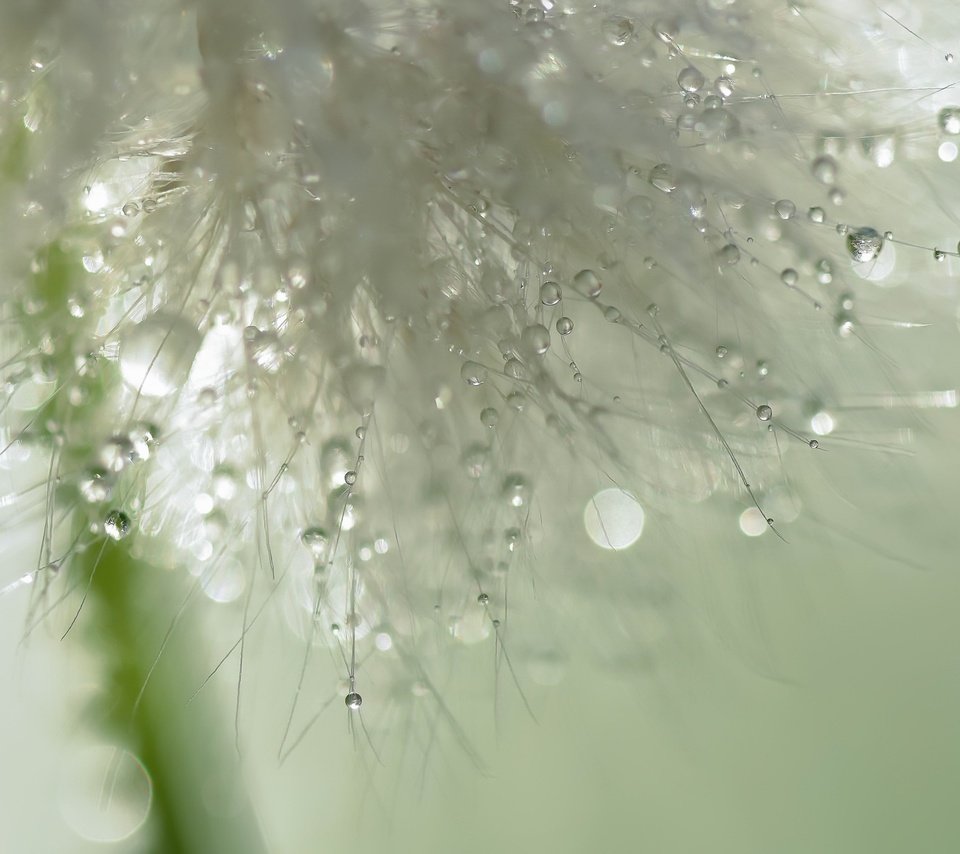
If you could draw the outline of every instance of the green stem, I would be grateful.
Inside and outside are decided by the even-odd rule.
[[[177,576],[133,560],[124,546],[108,544],[98,562],[99,546],[92,546],[80,566],[84,579],[92,577],[88,599],[80,616],[87,635],[100,651],[106,669],[105,690],[99,699],[96,724],[117,734],[126,747],[139,758],[152,779],[153,799],[149,823],[143,832],[153,834],[149,851],[159,854],[255,854],[266,849],[242,792],[232,792],[222,799],[229,802],[229,809],[209,809],[210,799],[217,803],[217,788],[234,787],[241,776],[237,756],[229,746],[202,695],[188,705],[187,699],[201,676],[196,665],[197,642],[188,619],[182,619],[175,629],[137,709],[133,709],[177,607],[176,597],[184,595]]]

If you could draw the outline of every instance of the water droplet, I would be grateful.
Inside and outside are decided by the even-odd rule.
[[[846,242],[848,252],[854,261],[860,263],[872,261],[878,256],[883,246],[883,237],[873,228],[865,227],[851,230],[847,233]]]
[[[808,443],[810,448],[815,449],[819,448],[819,441],[815,439],[811,439]]]
[[[573,330],[574,324],[571,318],[564,316],[556,320],[555,328],[560,335],[569,335]]]
[[[517,508],[521,508],[529,502],[530,496],[530,485],[526,478],[522,475],[514,473],[509,475],[504,479],[502,492],[510,506]]]
[[[696,68],[692,66],[687,66],[678,73],[677,82],[683,92],[694,93],[701,91],[705,83],[704,75]]]
[[[825,218],[825,211],[820,207],[811,207],[808,211],[808,219],[812,222],[820,224],[824,222]]]
[[[837,178],[838,168],[836,161],[828,155],[821,155],[814,160],[811,166],[811,171],[814,178],[821,183],[828,185],[835,183]]]
[[[115,509],[110,511],[107,515],[104,521],[104,531],[107,536],[115,541],[119,541],[125,538],[130,532],[132,527],[130,518],[123,512]]]
[[[497,426],[499,418],[499,413],[494,407],[485,407],[480,413],[480,420],[483,425],[488,428],[494,428]]]
[[[504,366],[504,373],[505,375],[514,379],[522,380],[526,378],[526,369],[522,362],[515,358],[512,357],[507,360]]]
[[[536,355],[542,355],[546,353],[550,345],[550,335],[548,329],[541,324],[533,324],[526,327],[521,334],[521,344],[525,350]]]
[[[783,284],[789,287],[793,287],[797,284],[798,278],[798,274],[796,270],[792,268],[786,268],[781,272],[780,277]]]
[[[607,306],[604,312],[604,317],[607,322],[614,323],[619,322],[622,316],[620,311],[614,306]]]
[[[956,135],[960,134],[960,107],[954,106],[942,108],[938,115],[938,123],[941,130],[945,133],[951,135]]]
[[[128,202],[121,207],[121,212],[124,216],[129,217],[135,216],[139,211],[139,206],[134,202]]]
[[[165,397],[179,389],[185,381],[192,365],[201,340],[196,328],[181,317],[162,314],[153,315],[131,329],[121,339],[119,350],[119,365],[122,378],[130,387],[146,397]]]
[[[650,172],[649,179],[651,185],[665,193],[671,193],[675,190],[677,186],[672,167],[667,164],[661,163],[653,167]]]
[[[477,598],[477,602],[482,606],[485,606],[489,604],[490,598],[489,600],[489,595],[485,593],[480,593]]]
[[[594,271],[590,269],[585,269],[578,272],[574,277],[574,285],[589,298],[596,298],[600,293],[602,289],[602,283]]]
[[[552,281],[548,281],[543,284],[540,289],[540,300],[543,305],[548,306],[555,306],[560,302],[562,294],[561,289],[558,283]]]
[[[360,709],[363,701],[361,695],[355,691],[351,691],[345,696],[344,701],[346,707],[352,711],[356,711]]]
[[[722,76],[716,79],[714,83],[714,88],[718,95],[724,99],[728,99],[733,95],[734,89],[734,82],[730,77]]]
[[[937,248],[935,248],[933,252],[934,260],[938,262],[942,262],[946,256],[945,252]]]
[[[619,16],[613,16],[608,18],[603,23],[602,30],[605,40],[610,44],[614,46],[621,47],[627,44],[634,36],[634,28],[632,23],[629,19]]]
[[[312,526],[305,529],[301,535],[301,542],[309,551],[317,563],[325,563],[327,559],[329,548],[329,536],[324,528],[317,526]]]
[[[486,368],[482,365],[476,362],[467,360],[461,367],[461,377],[468,385],[476,387],[481,385],[487,379],[488,373]]]
[[[763,422],[767,422],[771,420],[773,415],[773,411],[771,406],[767,404],[762,404],[756,408],[756,415],[759,420]]]
[[[477,443],[467,446],[463,454],[462,460],[468,476],[472,478],[479,478],[485,473],[489,458],[489,450],[487,446]]]
[[[734,244],[730,243],[722,247],[718,253],[719,259],[722,264],[730,266],[735,265],[740,261],[741,255],[739,248]]]
[[[788,220],[794,216],[796,212],[796,206],[793,201],[786,199],[781,199],[774,204],[774,208],[777,215],[783,220]]]
[[[95,504],[107,501],[112,493],[112,484],[107,470],[99,468],[94,468],[86,471],[81,477],[78,483],[78,488],[83,499],[89,503]]]
[[[344,475],[344,483],[351,486],[355,484],[357,480],[357,472],[353,470],[348,470]]]

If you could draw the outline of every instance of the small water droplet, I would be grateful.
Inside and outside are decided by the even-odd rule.
[[[621,47],[627,44],[634,36],[634,28],[632,23],[629,19],[619,16],[608,17],[603,23],[602,28],[603,35],[606,41],[610,44],[617,47]]]
[[[814,178],[822,184],[830,185],[835,183],[837,178],[838,168],[836,161],[828,155],[822,155],[814,159],[811,165],[811,171]]]
[[[650,171],[649,180],[651,185],[665,193],[672,193],[676,188],[677,184],[674,175],[672,167],[667,164],[662,163],[654,166]]]
[[[796,206],[794,202],[788,199],[782,199],[775,202],[774,207],[776,214],[783,220],[788,220],[794,216],[796,212]]]
[[[130,518],[123,512],[119,510],[111,510],[107,515],[104,521],[104,533],[111,539],[115,541],[119,541],[125,538],[130,532],[132,527]]]
[[[956,135],[960,134],[960,107],[954,106],[950,106],[942,109],[938,115],[938,123],[941,130],[945,133],[951,135]]]
[[[793,287],[797,284],[798,278],[798,274],[796,270],[792,268],[786,268],[780,274],[781,281],[788,287]]]
[[[476,387],[484,383],[488,375],[487,369],[482,365],[476,362],[467,360],[461,367],[461,377],[468,385]]]
[[[739,262],[741,255],[739,248],[734,244],[730,243],[725,245],[720,249],[718,254],[720,262],[725,265],[731,266],[735,265]]]
[[[588,298],[596,298],[601,292],[603,285],[596,273],[591,269],[585,269],[578,272],[574,277],[574,284],[578,290],[582,291]]]
[[[361,695],[355,691],[351,691],[345,696],[344,700],[346,707],[352,711],[356,711],[360,709],[363,701]]]
[[[678,73],[677,81],[682,91],[689,93],[695,93],[700,91],[703,87],[705,83],[704,75],[696,68],[692,66],[687,66]]]
[[[357,472],[353,470],[348,470],[344,475],[344,483],[351,486],[355,484],[357,480]]]
[[[548,329],[541,324],[533,324],[526,327],[521,334],[521,344],[526,351],[536,355],[542,355],[546,353],[550,346],[550,335]]]
[[[846,234],[846,246],[851,258],[856,262],[861,263],[872,261],[877,258],[883,246],[883,238],[874,228],[864,227],[851,230]]]
[[[756,408],[756,416],[760,421],[767,422],[772,419],[773,413],[771,406],[767,404],[762,404]]]
[[[555,328],[560,335],[568,335],[573,331],[574,325],[571,318],[564,316],[556,320]]]
[[[487,407],[480,411],[480,420],[483,425],[488,428],[494,428],[497,426],[499,418],[499,413],[494,407]]]
[[[552,281],[548,281],[543,284],[540,289],[540,300],[543,305],[548,306],[555,306],[560,302],[562,294],[561,289],[558,283]]]
[[[324,563],[327,559],[329,547],[329,536],[324,528],[317,526],[312,526],[305,529],[301,535],[301,542],[310,552],[316,563]]]

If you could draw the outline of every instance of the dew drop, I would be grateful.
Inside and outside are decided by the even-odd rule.
[[[558,333],[563,336],[568,335],[573,331],[574,325],[571,318],[563,316],[556,321],[555,327]]]
[[[522,475],[514,473],[509,475],[504,479],[502,492],[509,505],[515,508],[521,508],[529,502],[530,498],[530,485],[526,478]]]
[[[329,536],[324,528],[317,526],[312,526],[305,529],[301,535],[301,543],[306,547],[313,557],[316,562],[321,563],[325,562],[327,558],[329,547]]]
[[[739,248],[734,244],[730,243],[722,247],[718,253],[720,262],[725,265],[731,266],[735,265],[740,261],[741,255]]]
[[[846,244],[849,255],[856,262],[860,263],[872,261],[877,258],[883,246],[883,238],[874,228],[864,227],[848,231],[846,238]]]
[[[583,269],[574,276],[574,283],[577,289],[585,293],[588,298],[596,298],[600,293],[602,289],[602,283],[594,271],[590,269]]]
[[[794,216],[796,212],[796,206],[793,201],[786,199],[781,199],[774,204],[774,208],[777,215],[783,220],[788,220]]]
[[[759,420],[763,422],[768,422],[772,419],[773,413],[771,406],[767,404],[762,404],[756,408],[756,415]]]
[[[357,480],[357,472],[353,470],[348,470],[344,475],[344,484],[351,486],[355,484]]]
[[[158,313],[148,318],[132,329],[122,338],[119,350],[119,365],[122,378],[130,387],[146,397],[166,397],[181,387],[186,379],[200,344],[200,336],[195,327],[181,317]]]
[[[618,16],[608,17],[603,23],[602,28],[603,35],[606,41],[610,44],[617,47],[621,47],[627,44],[634,36],[634,28],[632,23],[629,19]]]
[[[105,469],[95,468],[86,471],[81,477],[78,483],[78,488],[82,497],[86,502],[94,504],[102,503],[108,500],[112,493],[112,485],[109,479],[109,473]]]
[[[480,420],[483,425],[488,428],[494,428],[497,426],[499,419],[499,413],[494,407],[487,407],[480,411]]]
[[[521,344],[525,350],[536,355],[542,355],[546,353],[550,345],[550,335],[548,329],[541,324],[533,324],[526,327],[521,334]]]
[[[941,130],[945,133],[951,135],[956,135],[960,134],[960,107],[954,106],[950,106],[942,109],[938,115],[938,123]]]
[[[665,193],[672,193],[676,188],[677,184],[674,175],[672,167],[667,164],[661,163],[653,167],[650,172],[649,179],[651,185]]]
[[[820,207],[811,207],[808,211],[808,219],[812,222],[819,224],[823,223],[825,219],[825,211]]]
[[[543,284],[540,289],[540,300],[543,305],[548,306],[555,306],[560,302],[562,294],[561,289],[558,283],[552,281],[548,281]]]
[[[119,510],[111,510],[107,515],[104,521],[104,531],[107,536],[115,541],[119,541],[125,538],[130,532],[132,527],[130,518],[123,512]]]
[[[692,66],[687,66],[678,73],[677,81],[682,91],[690,93],[695,93],[700,91],[706,82],[703,74],[699,70]]]
[[[487,378],[488,374],[487,369],[482,365],[476,362],[467,360],[461,367],[461,377],[468,385],[476,387],[482,385]]]
[[[344,701],[346,707],[352,711],[359,711],[363,701],[361,695],[355,691],[351,691],[345,696]]]
[[[788,287],[793,287],[797,284],[798,278],[798,274],[796,270],[792,268],[786,268],[780,274],[781,281]]]
[[[811,171],[814,178],[822,184],[830,185],[836,182],[838,169],[836,161],[828,155],[823,155],[816,158],[811,165]]]

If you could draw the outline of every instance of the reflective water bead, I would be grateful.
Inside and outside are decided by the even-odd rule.
[[[608,306],[604,311],[604,317],[607,322],[614,323],[619,322],[622,316],[620,311],[614,306]]]
[[[488,373],[486,368],[482,365],[476,362],[467,360],[461,367],[461,377],[468,385],[476,387],[481,385],[487,379]]]
[[[847,233],[846,244],[849,255],[856,262],[860,263],[872,261],[878,256],[883,246],[883,238],[874,228],[864,227],[851,230]]]
[[[508,503],[515,508],[521,508],[529,501],[530,495],[530,485],[526,478],[522,475],[515,473],[509,475],[504,479],[502,492]]]
[[[677,186],[672,167],[667,164],[662,163],[654,166],[650,171],[649,180],[651,185],[665,193],[670,193],[674,191]]]
[[[739,248],[734,244],[730,243],[722,247],[718,253],[719,259],[722,264],[730,266],[735,265],[740,261],[741,254]]]
[[[357,480],[357,472],[353,470],[348,470],[344,475],[344,483],[351,486],[355,484]]]
[[[786,199],[782,199],[775,202],[774,207],[776,214],[783,220],[787,220],[793,217],[796,212],[796,206],[793,201]]]
[[[526,378],[526,369],[522,362],[515,358],[512,357],[507,360],[504,366],[504,373],[505,375],[514,379],[522,380]]]
[[[119,350],[119,363],[121,376],[129,387],[146,397],[166,397],[184,385],[201,341],[197,328],[180,316],[159,313],[151,316],[122,335]]]
[[[617,47],[621,47],[627,44],[631,40],[634,35],[634,28],[632,23],[629,19],[618,16],[608,17],[603,23],[602,30],[605,40],[610,44]]]
[[[525,350],[537,355],[542,355],[546,353],[550,345],[550,335],[548,329],[541,324],[533,324],[526,327],[521,334],[521,343]]]
[[[363,701],[361,695],[355,691],[351,691],[345,696],[344,700],[346,707],[352,711],[356,711],[360,709]]]
[[[771,406],[767,404],[762,404],[756,408],[756,415],[759,420],[763,422],[771,421],[773,413]]]
[[[956,135],[960,134],[960,107],[954,106],[950,106],[942,109],[938,115],[938,123],[941,130],[945,133],[951,135]]]
[[[111,539],[115,541],[121,540],[129,534],[132,526],[130,518],[123,512],[119,510],[111,510],[107,515],[104,521],[104,533]]]
[[[109,499],[112,492],[112,485],[107,470],[95,468],[87,471],[82,475],[78,483],[78,488],[83,499],[89,503],[101,503]]]
[[[789,287],[794,287],[798,280],[798,274],[796,270],[792,268],[786,268],[781,272],[780,277],[783,284]]]
[[[569,335],[573,330],[574,324],[571,318],[564,316],[556,320],[555,328],[560,335]]]
[[[714,83],[715,90],[720,97],[727,99],[731,97],[734,91],[734,82],[730,77],[722,76],[716,79]]]
[[[692,66],[687,66],[678,73],[677,80],[679,87],[685,92],[692,93],[699,92],[703,87],[705,83],[704,75],[696,68]]]
[[[826,154],[816,158],[811,165],[811,171],[814,178],[821,183],[829,185],[835,183],[837,178],[838,168],[836,161],[831,157]]]
[[[808,211],[808,219],[812,222],[819,224],[823,223],[825,219],[825,211],[820,207],[811,207]]]
[[[301,542],[310,552],[316,562],[325,562],[328,554],[329,544],[329,536],[324,528],[317,526],[312,526],[305,529],[301,535]]]
[[[578,290],[583,291],[588,298],[596,298],[600,293],[602,289],[602,283],[596,273],[591,269],[583,269],[574,276],[574,283]]]
[[[540,289],[540,300],[543,305],[548,306],[555,306],[560,302],[562,294],[561,289],[558,283],[551,281],[543,283]]]
[[[480,420],[483,425],[488,428],[496,428],[499,418],[499,413],[494,407],[487,407],[480,411]]]

